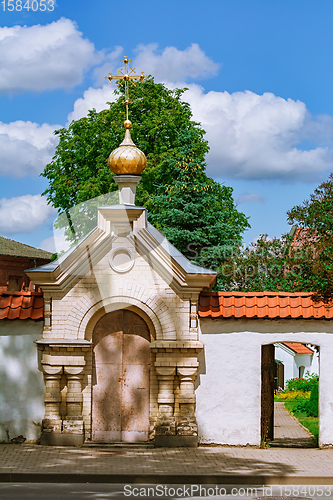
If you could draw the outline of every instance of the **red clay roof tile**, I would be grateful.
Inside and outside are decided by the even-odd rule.
[[[333,304],[328,304],[313,301],[311,292],[299,292],[293,293],[281,292],[204,292],[200,294],[198,312],[200,317],[211,317],[215,318],[219,317],[228,318],[232,317],[239,318],[245,317],[248,318],[300,318],[307,319],[311,318],[320,319],[333,319]]]
[[[9,320],[19,319],[23,320],[28,319],[38,320],[43,318],[44,304],[43,294],[39,292],[3,292],[0,296],[0,319],[11,319]]]
[[[285,345],[294,351],[295,353],[300,354],[313,354],[314,351],[305,345],[301,343],[295,342],[284,342],[283,344]]]

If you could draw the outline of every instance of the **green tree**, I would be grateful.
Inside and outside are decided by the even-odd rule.
[[[303,229],[302,234],[302,247],[309,249],[313,248],[313,253],[307,251],[307,258],[305,263],[307,263],[306,274],[317,297],[326,300],[330,300],[333,295],[333,174],[331,173],[328,180],[319,185],[309,199],[287,212],[289,223],[294,224]]]
[[[287,211],[288,223],[297,225],[298,231],[270,240],[263,234],[257,242],[246,248],[239,247],[231,252],[224,263],[218,270],[218,289],[223,290],[252,291],[260,291],[313,292],[314,299],[332,300],[333,295],[333,173],[328,180],[320,185],[306,202]]]
[[[292,292],[301,291],[311,291],[312,284],[308,277],[307,269],[308,265],[305,250],[304,248],[296,248],[292,245],[293,239],[292,235],[287,234],[278,238],[268,239],[266,235],[261,235],[256,242],[251,244],[245,248],[239,247],[232,249],[222,265],[218,268],[218,275],[217,288],[220,290],[233,290],[245,292],[278,291]]]
[[[241,236],[244,230],[249,227],[248,218],[236,209],[232,195],[232,188],[221,185],[205,175],[205,162],[192,151],[193,131],[182,131],[179,136],[181,146],[176,155],[165,162],[165,167],[168,173],[168,177],[173,179],[172,183],[163,183],[156,187],[156,194],[151,194],[148,205],[149,211],[149,219],[156,228],[163,230],[166,237],[173,244],[187,257],[198,264],[215,269],[220,265],[229,249],[242,242]]]
[[[49,201],[60,212],[67,212],[76,205],[87,200],[118,189],[108,166],[108,157],[111,151],[118,147],[123,139],[124,133],[125,108],[123,102],[123,86],[114,92],[120,96],[115,102],[109,103],[109,108],[98,113],[94,109],[88,112],[88,116],[72,122],[68,128],[62,128],[54,132],[60,139],[52,160],[45,168],[41,175],[48,179],[49,187],[44,193]],[[145,203],[154,187],[161,182],[172,182],[164,168],[165,160],[174,156],[181,146],[179,134],[182,130],[193,130],[193,152],[203,159],[209,148],[204,138],[205,131],[193,120],[189,104],[182,101],[181,97],[185,89],[168,90],[163,84],[155,84],[153,78],[148,78],[143,82],[139,82],[131,88],[130,118],[133,123],[131,133],[135,143],[146,154],[148,162],[137,191],[137,203]]]
[[[242,233],[249,225],[246,216],[236,210],[232,197],[232,189],[213,181],[205,173],[205,156],[209,150],[204,131],[193,119],[189,104],[180,100],[186,89],[169,90],[163,84],[158,84],[150,77],[131,88],[130,118],[133,123],[131,133],[134,142],[147,156],[147,165],[137,190],[136,203],[147,207],[149,211],[149,220],[163,230],[174,245],[198,262],[214,265],[220,264],[218,253],[224,246],[240,243]],[[46,166],[42,175],[49,180],[49,187],[44,193],[51,204],[58,209],[59,214],[66,214],[70,220],[77,210],[84,216],[76,229],[76,239],[81,237],[88,231],[90,222],[96,217],[98,201],[84,204],[88,200],[117,190],[108,165],[108,157],[111,151],[118,147],[124,136],[123,122],[125,118],[123,87],[119,87],[117,100],[109,104],[109,108],[98,113],[94,110],[89,111],[88,116],[72,122],[68,128],[63,128],[55,132],[59,137],[59,143],[52,161]],[[187,191],[178,199],[181,193],[181,183],[187,183]],[[180,167],[184,161],[189,165],[187,170]],[[168,202],[172,197],[172,203],[168,212]],[[186,248],[192,243],[191,252]],[[63,224],[60,217],[58,227]]]

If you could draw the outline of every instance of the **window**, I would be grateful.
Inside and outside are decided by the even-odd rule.
[[[20,291],[19,280],[19,278],[18,277],[10,276],[9,277],[7,289],[9,291]]]

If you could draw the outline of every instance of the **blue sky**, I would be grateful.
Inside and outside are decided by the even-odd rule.
[[[207,159],[209,176],[234,188],[234,195],[240,210],[250,216],[251,229],[244,235],[247,244],[261,233],[276,237],[290,229],[286,221],[286,211],[310,196],[317,185],[333,171],[333,72],[332,57],[333,35],[333,2],[329,0],[225,0],[211,1],[181,0],[128,2],[57,0],[51,11],[16,11],[16,0],[14,11],[8,11],[8,1],[0,5],[0,234],[18,241],[52,250],[52,224],[56,214],[40,195],[47,187],[47,181],[38,176],[52,156],[57,143],[52,131],[86,114],[89,108],[104,109],[106,101],[112,100],[112,86],[102,77],[121,66],[120,59],[126,54],[133,59],[133,66],[169,86],[187,86],[190,90],[183,96],[191,105],[195,121],[200,121],[207,134],[211,149]],[[52,8],[52,2],[46,2],[47,8]]]

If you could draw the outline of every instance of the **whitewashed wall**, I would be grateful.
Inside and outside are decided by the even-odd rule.
[[[39,438],[41,429],[41,421],[44,415],[44,388],[43,375],[38,369],[38,358],[37,349],[34,341],[42,337],[43,321],[21,320],[0,320],[0,327],[0,442],[6,442],[20,435],[24,436],[27,441],[34,441]]]
[[[283,363],[284,367],[284,384],[286,384],[286,381],[292,378],[298,377],[298,369],[295,362],[295,354],[292,350],[287,347],[280,344],[276,344],[275,347],[275,359],[279,360]]]
[[[199,442],[204,443],[213,443],[235,445],[260,445],[261,389],[261,345],[280,342],[298,342],[309,343],[320,346],[320,380],[319,387],[320,409],[319,442],[321,446],[333,444],[333,391],[331,390],[332,380],[333,338],[332,322],[317,320],[230,320],[205,318],[200,320],[200,329],[199,338],[205,346],[201,359],[196,393],[197,399],[197,418],[199,429]]]
[[[283,362],[284,366],[284,379],[285,385],[287,380],[299,377],[299,369],[300,365],[305,367],[304,374],[305,376],[307,372],[312,373],[319,374],[319,355],[315,350],[313,354],[297,354],[287,347],[280,344],[276,344],[275,347],[275,358]]]

